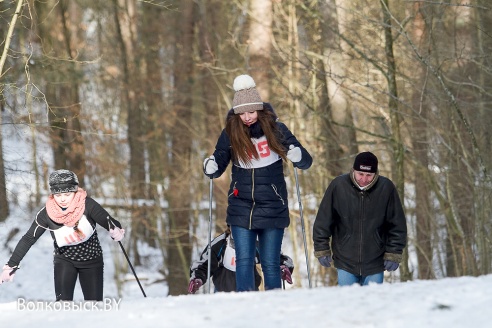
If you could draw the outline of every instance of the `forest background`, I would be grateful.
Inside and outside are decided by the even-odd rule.
[[[76,172],[83,187],[127,227],[125,245],[135,266],[158,266],[170,295],[186,294],[190,263],[208,243],[209,206],[212,204],[213,236],[224,230],[229,174],[213,181],[213,202],[210,201],[210,182],[202,172],[202,160],[212,153],[233,97],[232,81],[236,75],[251,74],[264,101],[271,103],[277,114],[312,154],[315,162],[309,170],[298,172],[302,206],[299,206],[293,168],[286,162],[285,171],[289,187],[291,219],[284,243],[296,265],[294,280],[298,287],[306,283],[306,259],[303,244],[305,234],[313,284],[323,286],[336,284],[336,271],[319,266],[312,253],[311,230],[318,205],[331,179],[350,170],[355,155],[361,151],[372,151],[380,158],[380,173],[394,180],[405,206],[410,237],[398,275],[391,277],[402,281],[486,274],[492,271],[491,227],[492,99],[492,4],[485,0],[414,1],[408,0],[168,0],[100,0],[0,0],[0,138],[0,222],[7,219],[13,207],[24,207],[28,221],[44,203],[48,192],[47,177],[53,169],[66,168]],[[12,146],[19,137],[30,146],[30,152],[19,154]],[[24,232],[13,227],[9,239],[17,241]],[[144,255],[147,248],[155,249],[160,257]],[[122,276],[128,271],[125,261],[120,261]]]

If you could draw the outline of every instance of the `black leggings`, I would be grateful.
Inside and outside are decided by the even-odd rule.
[[[80,285],[84,296],[84,300],[89,301],[103,301],[103,273],[104,265],[102,256],[98,259],[86,262],[82,262],[72,261],[68,259],[57,256],[54,257],[54,278],[56,301],[72,301],[76,282],[78,275]]]

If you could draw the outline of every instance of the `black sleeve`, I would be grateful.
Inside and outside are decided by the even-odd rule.
[[[38,212],[35,219],[28,230],[20,240],[16,246],[7,264],[11,267],[19,266],[20,263],[31,247],[33,245],[34,245],[44,232],[48,224],[46,221],[48,216],[41,213],[45,213],[45,210],[41,210],[43,211]]]
[[[206,174],[204,168],[203,169],[205,174],[210,178],[216,178],[220,177],[227,168],[231,159],[230,140],[224,129],[220,135],[215,148],[213,155],[218,166],[218,170],[214,174],[210,175]]]
[[[122,228],[121,223],[117,220],[110,216],[110,215],[98,202],[88,196],[86,199],[86,214],[88,217],[107,230],[112,229],[115,227]]]
[[[385,228],[387,236],[386,240],[385,251],[389,253],[398,254],[402,254],[406,245],[407,233],[406,217],[396,187],[390,182],[392,185],[392,190],[389,197],[386,215]]]
[[[286,149],[289,149],[290,145],[292,145],[301,149],[302,156],[300,161],[292,164],[296,167],[305,170],[311,167],[313,160],[309,153],[302,145],[287,127],[286,125],[280,122],[277,122],[282,133],[282,143]]]
[[[313,240],[315,255],[318,258],[324,256],[331,255],[330,243],[330,239],[332,235],[333,213],[332,213],[334,184],[332,180],[332,183],[328,187],[320,204],[313,226]]]
[[[208,256],[209,258],[208,245],[202,252],[200,258],[194,262],[192,264],[190,268],[190,280],[196,278],[200,278],[204,284],[207,280],[208,270]],[[221,235],[212,240],[211,245],[212,254],[211,255],[211,266],[210,268],[211,276],[213,276],[214,272],[218,269],[220,264],[219,262],[218,255],[221,250],[226,247],[226,238],[220,239]]]

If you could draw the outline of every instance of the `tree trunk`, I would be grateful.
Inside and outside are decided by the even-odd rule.
[[[395,182],[402,204],[404,204],[404,187],[405,183],[404,176],[404,152],[403,141],[401,136],[400,127],[402,120],[398,105],[398,90],[396,80],[396,64],[393,49],[392,22],[390,9],[389,8],[388,0],[381,0],[384,24],[385,44],[385,51],[387,67],[386,75],[388,86],[388,108],[390,113],[392,132],[391,136],[394,162],[395,162],[394,168],[393,181]],[[400,273],[402,281],[412,280],[408,265],[408,249],[405,248],[402,261],[400,264]]]
[[[189,231],[192,197],[191,193],[192,175],[191,165],[197,164],[191,161],[192,133],[193,129],[192,120],[193,69],[192,53],[193,53],[194,19],[193,15],[195,6],[193,0],[182,0],[176,25],[178,35],[176,45],[176,51],[174,73],[175,88],[174,109],[175,120],[172,130],[172,154],[170,184],[168,197],[171,210],[169,215],[170,223],[170,243],[168,249],[168,263],[169,277],[168,282],[170,295],[186,294],[189,277],[189,271],[191,255],[191,241]]]
[[[143,119],[146,131],[148,150],[148,173],[149,175],[148,198],[153,200],[154,207],[149,207],[146,218],[142,218],[146,223],[145,239],[150,246],[154,247],[158,246],[156,242],[159,238],[158,229],[158,220],[163,217],[161,202],[164,198],[164,182],[165,178],[168,174],[169,169],[166,155],[168,151],[167,147],[166,132],[167,131],[166,108],[163,97],[163,80],[162,73],[163,67],[160,54],[163,48],[164,41],[161,37],[162,22],[165,18],[161,9],[157,7],[148,5],[144,5],[142,15],[146,18],[141,21],[142,29],[141,41],[145,50],[144,55],[145,78],[143,79],[144,89],[143,93],[147,107],[147,114]]]
[[[3,93],[4,85],[2,81],[0,84],[0,223],[6,220],[10,213],[8,201],[7,192],[5,170],[3,153],[2,120],[2,114],[4,110],[4,100]],[[16,8],[12,15],[12,19],[9,26],[7,33],[1,33],[0,35],[6,35],[6,38],[3,44],[3,50],[1,51],[0,64],[0,77],[2,77],[4,72],[4,64],[6,63],[9,47],[17,19],[20,13],[23,2],[22,0],[18,0]],[[0,28],[0,32],[5,32],[3,26]],[[1,6],[2,12],[8,12],[3,10],[3,6]]]
[[[490,86],[492,86],[492,79],[483,68],[492,66],[492,63],[489,55],[492,50],[492,39],[488,36],[486,31],[490,31],[492,27],[492,16],[482,9],[476,8],[475,13],[477,28],[476,29],[476,47],[479,54],[477,71],[478,77],[478,85],[483,86],[488,86],[488,92],[480,92],[478,96],[480,130],[479,137],[483,149],[491,150],[492,146],[492,116],[490,114],[489,105],[492,101],[492,96],[490,92]],[[491,210],[490,203],[484,195],[487,188],[487,181],[482,181],[480,196],[476,199],[482,204],[477,214],[477,243],[480,260],[480,274],[485,274],[492,270],[492,242],[487,231],[491,231],[492,227],[490,222]],[[483,154],[486,158],[485,161],[491,168],[492,158],[492,151],[487,151]],[[477,0],[478,4],[483,7],[490,4],[488,0]]]
[[[146,143],[144,136],[144,129],[143,116],[145,100],[142,88],[142,82],[139,68],[141,63],[140,59],[138,43],[138,35],[136,1],[114,0],[114,13],[123,65],[123,75],[124,93],[122,97],[127,116],[127,135],[130,154],[130,161],[129,165],[130,173],[129,185],[132,205],[131,210],[132,224],[132,237],[135,265],[141,265],[141,260],[138,252],[137,243],[139,239],[145,240],[149,226],[147,219],[146,206],[141,206],[140,199],[146,199],[148,194],[146,188],[146,167],[145,163]]]
[[[273,17],[271,0],[251,0],[249,20],[250,19],[249,41],[250,43],[248,51],[249,59],[249,70],[254,79],[261,97],[264,102],[268,102],[270,97],[270,87],[271,83],[270,68],[270,62],[272,42],[272,21]]]
[[[422,81],[418,84],[422,87],[413,91],[412,100],[412,105],[414,112],[412,123],[412,131],[411,136],[416,164],[414,171],[415,195],[416,238],[415,244],[417,256],[418,276],[419,279],[430,279],[435,278],[433,266],[433,259],[432,236],[435,231],[432,221],[430,200],[431,198],[428,182],[424,177],[429,166],[428,154],[430,141],[427,132],[428,112],[430,105],[426,100],[426,81],[425,72],[419,67],[414,68],[414,79]],[[416,3],[414,6],[415,17],[413,23],[412,36],[416,45],[425,45],[427,36],[425,22],[425,18],[420,10],[421,3]]]
[[[3,147],[2,126],[2,113],[0,113],[0,222],[5,221],[8,216],[10,212],[8,203],[6,183],[5,174],[4,160],[3,155],[3,150],[2,145]],[[1,76],[1,71],[0,74]]]
[[[82,134],[81,117],[81,105],[79,97],[80,73],[78,52],[82,46],[79,35],[81,20],[81,13],[75,2],[61,1],[55,6],[51,3],[36,3],[36,10],[38,14],[40,43],[46,58],[43,66],[44,70],[43,76],[46,83],[46,98],[48,106],[48,117],[50,124],[50,134],[54,157],[54,169],[68,169],[74,171],[78,176],[80,185],[84,187],[86,169],[85,154],[85,148]]]
[[[334,177],[346,172],[352,166],[354,154],[358,153],[356,133],[354,127],[354,123],[350,103],[345,92],[345,87],[346,65],[350,65],[350,59],[346,43],[340,40],[339,35],[346,33],[346,25],[349,20],[347,10],[337,10],[337,0],[322,0],[320,3],[320,8],[323,20],[321,25],[323,50],[324,56],[324,70],[326,77],[327,92],[329,97],[330,107],[329,111],[322,115],[322,120],[324,123],[320,131],[325,133],[322,140],[327,146],[325,158],[326,162],[324,166],[329,169],[329,176]]]
[[[201,121],[205,123],[203,132],[206,137],[203,144],[205,154],[208,156],[213,153],[217,139],[225,125],[225,121],[226,115],[229,109],[224,103],[224,97],[230,97],[233,93],[223,89],[227,82],[223,82],[220,73],[216,72],[215,68],[221,58],[219,56],[227,56],[220,52],[220,36],[215,32],[227,30],[227,24],[222,18],[226,13],[224,7],[228,9],[223,0],[203,0],[199,2],[200,15],[199,24],[199,50],[201,62],[199,66],[200,69],[197,74],[197,79],[201,88],[201,106],[203,106]],[[227,193],[230,181],[229,175],[224,173],[221,177],[213,180],[213,200],[215,204],[215,227],[219,232],[224,231],[226,227]],[[199,174],[203,176],[200,165],[200,170]]]

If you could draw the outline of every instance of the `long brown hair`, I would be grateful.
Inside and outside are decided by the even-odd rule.
[[[254,144],[252,142],[249,127],[244,124],[238,114],[232,114],[227,118],[226,125],[226,133],[228,134],[231,144],[232,159],[236,162],[240,161],[247,164],[251,164],[251,157],[259,160],[259,155]],[[274,113],[267,109],[257,111],[258,115],[258,121],[268,142],[269,148],[286,160],[286,149],[281,142],[282,135],[276,123],[276,117]]]

